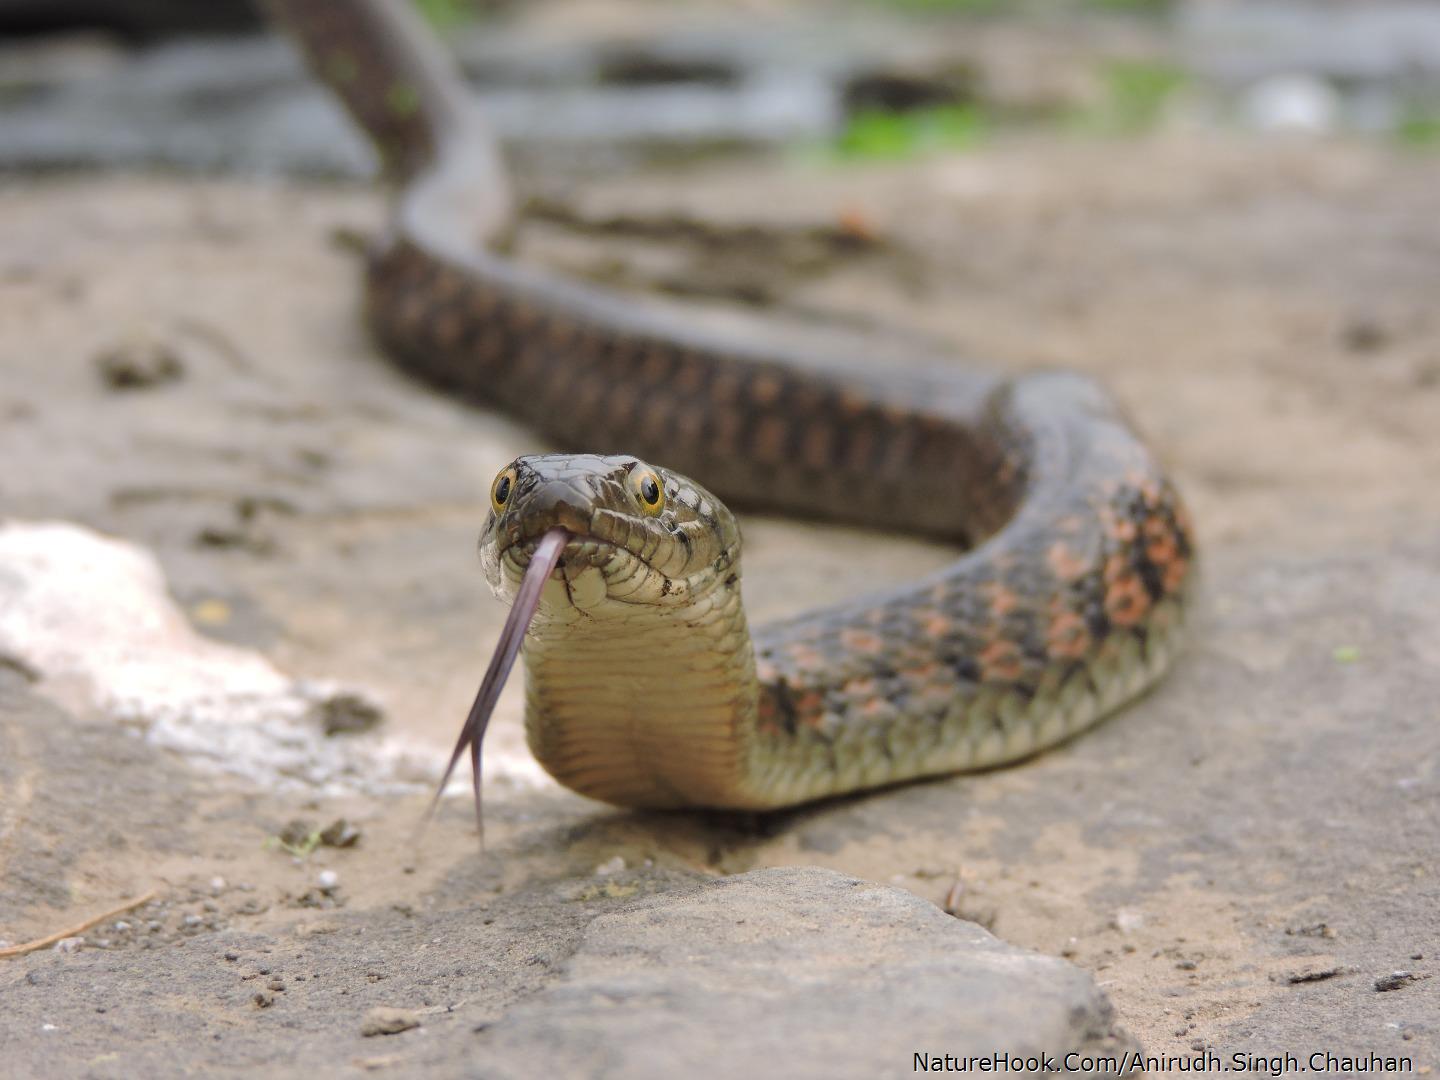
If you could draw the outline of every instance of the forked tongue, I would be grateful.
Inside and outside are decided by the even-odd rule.
[[[526,631],[538,607],[543,587],[557,565],[570,535],[564,528],[555,527],[543,534],[535,548],[485,674],[446,769],[422,822],[428,822],[462,754],[469,748],[473,774],[473,785],[477,823],[483,843],[483,819],[481,789],[481,744],[496,703],[516,659]]]

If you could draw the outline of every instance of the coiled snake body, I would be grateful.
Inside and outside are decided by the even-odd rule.
[[[1006,379],[954,372],[938,393],[921,393],[713,338],[676,319],[647,313],[617,295],[522,266],[488,250],[508,225],[508,194],[493,141],[448,61],[403,3],[380,0],[276,0],[271,6],[371,137],[401,190],[392,235],[371,261],[366,302],[370,324],[389,353],[412,371],[526,419],[563,446],[628,452],[521,457],[497,477],[480,548],[488,580],[502,594],[524,593],[528,567],[543,557],[526,641],[527,731],[535,755],[563,784],[620,805],[772,808],[899,781],[1013,761],[1072,735],[1148,688],[1168,666],[1179,640],[1192,559],[1190,526],[1173,486],[1107,394],[1089,378],[1065,372]],[[688,475],[748,504],[962,540],[973,546],[945,571],[900,589],[758,628],[751,643],[739,597],[739,534],[729,511]],[[478,763],[480,708],[460,739]]]

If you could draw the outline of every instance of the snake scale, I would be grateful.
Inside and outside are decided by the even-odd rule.
[[[868,378],[782,350],[733,343],[600,288],[517,263],[501,254],[511,219],[509,190],[494,139],[446,52],[401,0],[274,0],[269,7],[373,141],[398,192],[391,231],[370,257],[365,305],[371,330],[395,360],[419,376],[522,418],[566,449],[607,451],[521,457],[496,476],[480,546],[489,584],[526,611],[507,626],[509,656],[525,640],[528,740],[539,761],[563,784],[616,805],[770,809],[907,780],[1012,762],[1070,737],[1149,688],[1166,669],[1179,646],[1193,561],[1191,526],[1175,489],[1108,393],[1084,375],[1055,371],[1005,378],[948,369],[940,392],[916,393],[887,360]],[[968,548],[948,569],[900,588],[748,631],[739,593],[739,528],[712,490],[747,505],[955,540]],[[479,740],[498,685],[472,711],[450,767],[468,745],[478,776]]]

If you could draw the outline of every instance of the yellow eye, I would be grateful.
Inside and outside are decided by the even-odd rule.
[[[652,516],[657,515],[663,510],[665,502],[664,487],[658,475],[651,469],[641,469],[631,474],[630,483],[643,512]]]
[[[511,497],[517,478],[516,470],[512,467],[508,467],[497,475],[492,485],[491,492],[492,508],[497,514],[501,513]]]

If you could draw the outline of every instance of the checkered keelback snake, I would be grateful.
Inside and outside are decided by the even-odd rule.
[[[371,326],[388,352],[410,370],[523,418],[563,446],[626,453],[545,455],[518,459],[497,476],[481,545],[487,576],[500,593],[519,591],[539,547],[547,561],[526,602],[539,607],[525,641],[529,743],[556,778],[585,794],[624,805],[771,808],[898,781],[1013,761],[1070,736],[1145,690],[1165,670],[1178,644],[1192,559],[1191,529],[1175,490],[1105,391],[1078,373],[1043,373],[1008,379],[954,371],[925,388],[838,372],[786,352],[733,344],[602,289],[521,265],[493,251],[509,224],[508,189],[493,140],[448,59],[403,3],[380,0],[276,0],[270,5],[374,142],[400,191],[391,235],[371,258],[366,302]],[[944,571],[901,588],[748,631],[739,595],[739,533],[728,510],[689,474],[720,494],[757,506],[968,541],[973,547]],[[475,714],[461,743],[479,754]]]

